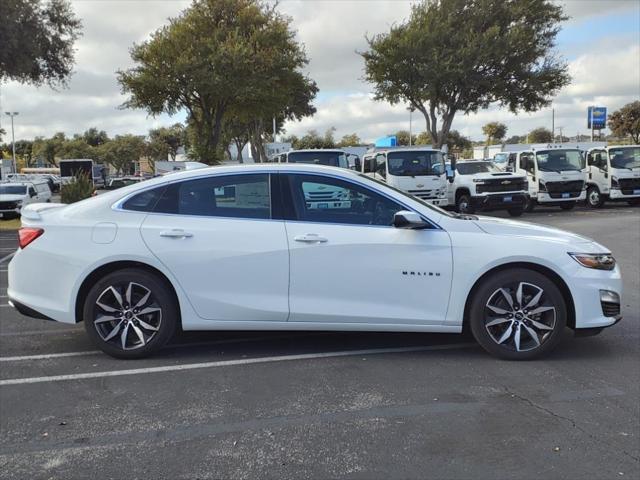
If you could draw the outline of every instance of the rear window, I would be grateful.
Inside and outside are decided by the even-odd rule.
[[[153,212],[157,203],[166,189],[166,185],[163,186],[156,188],[144,191],[128,199],[122,206],[123,209],[128,210],[147,212]]]

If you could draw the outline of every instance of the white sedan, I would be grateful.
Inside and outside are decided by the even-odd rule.
[[[12,305],[24,314],[71,324],[83,321],[89,336],[104,352],[119,358],[139,358],[155,352],[170,339],[179,325],[185,330],[340,330],[345,331],[460,332],[467,327],[486,351],[506,359],[529,359],[552,350],[566,326],[581,334],[594,334],[620,320],[621,274],[609,250],[589,239],[563,231],[515,221],[451,214],[367,177],[345,169],[297,164],[270,164],[252,166],[208,168],[161,177],[67,206],[58,204],[36,204],[24,208],[19,250],[10,262],[8,295]],[[349,203],[314,201],[311,208],[306,191],[343,191]]]

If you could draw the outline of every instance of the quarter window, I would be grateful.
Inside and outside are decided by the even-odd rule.
[[[392,226],[395,213],[406,208],[396,202],[365,187],[338,179],[321,176],[292,174],[288,177],[295,210],[295,218],[300,221],[362,225]]]

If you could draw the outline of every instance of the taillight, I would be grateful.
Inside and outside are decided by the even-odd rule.
[[[38,228],[23,227],[18,230],[19,242],[19,248],[23,249],[44,233],[44,229]]]

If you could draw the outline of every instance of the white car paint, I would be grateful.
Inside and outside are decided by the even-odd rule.
[[[270,164],[208,168],[160,177],[69,205],[30,205],[25,209],[24,226],[42,228],[45,232],[25,248],[18,251],[9,264],[8,298],[57,321],[72,324],[80,320],[75,311],[81,285],[95,269],[113,262],[138,262],[160,271],[175,288],[184,330],[324,330],[458,332],[462,330],[465,304],[474,285],[487,271],[513,263],[529,263],[552,270],[567,284],[575,309],[575,325],[578,329],[610,326],[617,320],[603,315],[598,290],[607,290],[622,294],[622,282],[618,265],[611,271],[587,269],[576,262],[568,252],[605,253],[609,250],[590,239],[559,230],[526,223],[491,218],[455,216],[345,169],[306,165]],[[370,225],[351,225],[295,221],[186,216],[119,209],[123,199],[156,186],[212,176],[250,173],[309,174],[342,180],[400,203],[407,209],[417,213],[434,228],[419,230]],[[56,282],[42,272],[55,272]]]

